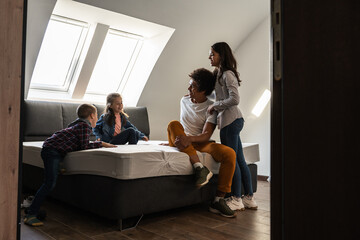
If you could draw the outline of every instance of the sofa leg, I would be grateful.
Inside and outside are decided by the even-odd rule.
[[[118,220],[119,231],[127,230],[129,229],[136,228],[139,223],[143,217],[143,213],[142,215],[125,219],[118,219]]]

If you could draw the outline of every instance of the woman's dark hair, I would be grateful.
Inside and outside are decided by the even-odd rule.
[[[215,52],[219,54],[220,58],[220,60],[219,69],[215,69],[214,74],[218,76],[218,72],[220,78],[224,72],[228,70],[232,71],[235,75],[237,79],[239,85],[240,87],[240,82],[241,82],[239,74],[237,71],[237,63],[235,58],[229,45],[225,42],[218,42],[214,44],[211,47]]]
[[[210,71],[204,68],[200,68],[193,71],[193,72],[189,74],[189,77],[193,79],[198,85],[198,91],[205,91],[205,95],[207,96],[211,94],[214,89],[215,85],[215,78],[214,74]]]
[[[111,93],[107,95],[106,102],[106,106],[104,110],[104,119],[106,123],[110,126],[114,125],[115,123],[115,115],[111,107],[111,106],[116,98],[120,97],[122,99],[121,95],[118,93]],[[127,117],[129,116],[122,110],[121,113]]]

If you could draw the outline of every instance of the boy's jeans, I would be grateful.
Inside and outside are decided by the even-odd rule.
[[[33,201],[30,207],[29,206],[28,214],[32,215],[36,215],[39,211],[40,207],[48,194],[54,189],[57,180],[59,168],[59,163],[63,160],[64,156],[55,149],[51,148],[43,148],[41,152],[41,156],[44,163],[44,181],[42,185],[37,192]]]
[[[242,129],[244,125],[244,118],[238,118],[232,122],[232,123],[225,127],[220,130],[220,135],[221,143],[234,149],[236,153],[236,163],[235,170],[233,178],[232,187],[232,194],[237,197],[241,197],[241,188],[243,183],[245,195],[253,196],[253,192],[251,178],[251,174],[249,169],[245,161],[242,145],[239,134]]]

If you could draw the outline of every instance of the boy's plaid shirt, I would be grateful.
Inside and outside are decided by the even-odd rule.
[[[69,152],[88,149],[98,148],[102,148],[101,141],[90,142],[90,134],[92,133],[92,129],[90,125],[83,120],[79,119],[73,123],[70,127],[66,128],[54,133],[52,136],[45,140],[43,144],[43,148],[53,148],[64,154],[64,155]]]

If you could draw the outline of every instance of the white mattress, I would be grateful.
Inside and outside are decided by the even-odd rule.
[[[102,148],[78,151],[69,153],[65,157],[64,161],[66,172],[65,174],[90,174],[110,177],[124,180],[149,177],[173,175],[189,175],[193,174],[193,168],[186,153],[179,152],[176,148],[167,146],[160,145],[164,141],[139,141],[137,145],[119,145],[115,148]],[[40,154],[43,142],[23,142],[23,162],[32,165],[43,168],[43,163]],[[250,163],[259,161],[259,148],[258,144],[250,143],[243,143],[243,147],[246,161]],[[220,164],[214,161],[210,154],[198,152],[198,155],[202,163],[208,167],[214,174],[218,174],[219,170]]]

